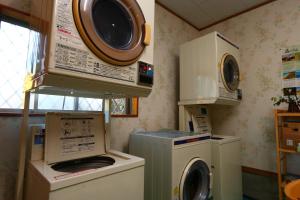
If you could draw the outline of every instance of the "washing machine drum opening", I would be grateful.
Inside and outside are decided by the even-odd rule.
[[[72,173],[87,170],[100,168],[112,165],[115,163],[115,160],[112,158],[104,156],[95,156],[93,157],[84,158],[80,159],[77,159],[69,161],[62,162],[52,165],[51,168],[57,171],[62,172],[67,172]]]
[[[226,54],[223,57],[222,61],[222,65],[221,72],[223,82],[225,87],[228,91],[232,92],[238,89],[240,76],[239,72],[239,68],[238,64],[236,60],[232,55]]]
[[[210,180],[209,169],[207,165],[204,161],[200,160],[195,160],[192,164],[188,165],[188,169],[186,169],[181,182],[181,200],[204,200],[208,199],[210,191],[209,184],[210,186]]]
[[[73,13],[76,26],[81,38],[91,51],[98,57],[108,63],[116,65],[128,65],[136,62],[143,51],[145,47],[143,40],[145,36],[145,24],[146,22],[142,11],[136,0],[73,0]]]

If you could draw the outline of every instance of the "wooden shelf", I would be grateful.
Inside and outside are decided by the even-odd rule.
[[[286,149],[280,148],[279,150],[280,152],[289,153],[299,153],[300,155],[300,152],[298,152],[295,150]]]
[[[291,113],[286,111],[288,110],[274,110],[275,130],[276,130],[275,134],[276,138],[276,149],[277,157],[276,155],[277,165],[277,172],[278,184],[279,196],[279,200],[283,200],[284,198],[284,188],[287,182],[286,181],[283,175],[287,173],[287,155],[290,154],[300,154],[300,153],[295,150],[282,148],[280,144],[281,144],[282,132],[282,126],[286,119],[285,117],[291,117],[289,118],[296,117],[300,117],[300,113]]]
[[[300,113],[293,113],[287,112],[284,112],[276,114],[280,117],[300,117]]]

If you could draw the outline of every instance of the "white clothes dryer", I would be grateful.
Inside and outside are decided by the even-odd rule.
[[[154,0],[46,0],[31,0],[31,13],[32,17],[31,24],[33,30],[30,37],[31,45],[29,49],[28,64],[29,71],[37,78],[41,75],[45,74],[56,75],[55,78],[59,79],[61,75],[94,80],[102,82],[100,86],[104,93],[140,96],[147,96],[151,91],[153,83],[153,56]],[[42,81],[48,81],[41,79],[38,83]]]
[[[110,200],[122,199],[139,200],[143,200],[144,196],[144,159],[133,156],[106,148],[105,142],[104,117],[103,113],[92,113],[47,113],[46,118],[46,132],[38,131],[37,128],[33,129],[33,136],[30,160],[28,165],[26,183],[25,200],[81,200],[85,199],[90,200],[97,200],[101,199]],[[43,148],[43,143],[45,137],[45,143]]]
[[[210,104],[214,103],[221,104],[237,104],[242,98],[241,90],[239,89],[240,75],[240,71],[239,66],[240,62],[239,55],[239,47],[235,44],[219,33],[213,32],[184,44],[180,48],[180,105],[197,104]]]
[[[145,167],[145,200],[208,200],[211,196],[212,185],[211,162],[211,144],[209,135],[196,135],[188,133],[176,131],[163,131],[159,132],[138,132],[130,135],[129,153],[144,158],[146,162]]]

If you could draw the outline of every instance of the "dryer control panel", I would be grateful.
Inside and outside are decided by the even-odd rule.
[[[154,71],[154,66],[150,64],[143,62],[139,61],[138,64],[138,70],[139,68],[138,75],[138,84],[141,85],[151,86],[153,85]]]

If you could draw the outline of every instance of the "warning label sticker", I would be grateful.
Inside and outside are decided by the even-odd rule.
[[[71,153],[76,153],[88,151],[93,151],[95,148],[95,136],[94,134],[95,132],[92,119],[90,118],[81,118],[79,119],[76,118],[72,119],[62,119],[61,122],[61,131],[60,135],[61,147],[61,152],[63,155]]]
[[[55,35],[56,41],[54,49],[55,57],[55,67],[76,72],[80,72],[86,74],[90,74],[110,78],[131,82],[135,82],[136,79],[137,67],[136,65],[128,66],[115,66],[107,64],[91,52],[91,50],[85,45],[78,32],[73,18],[72,11],[72,0],[58,0],[56,19],[56,27]]]

